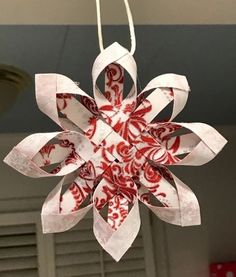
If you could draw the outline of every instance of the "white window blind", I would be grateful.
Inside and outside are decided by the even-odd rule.
[[[34,277],[38,276],[38,272],[37,251],[37,245],[35,225],[33,224],[25,224],[23,225],[19,225],[5,226],[0,228],[0,276],[3,277],[28,277],[26,276]]]
[[[142,228],[138,236],[131,247],[118,264],[100,247],[93,234],[92,227],[92,218],[89,216],[83,220],[74,228],[66,232],[52,235],[42,235],[41,230],[40,216],[38,212],[28,212],[20,213],[0,214],[0,277],[28,277],[32,277],[36,276],[41,277],[156,277],[152,245],[149,217],[148,211],[142,211]]]
[[[103,276],[110,277],[130,276],[143,277],[145,276],[145,256],[142,235],[140,234],[136,239],[132,247],[117,264],[106,252],[101,249],[94,236],[91,228],[92,224],[92,218],[86,218],[71,231],[63,233],[55,234],[56,271],[58,277],[73,276],[81,276],[92,277],[96,276],[103,277]]]

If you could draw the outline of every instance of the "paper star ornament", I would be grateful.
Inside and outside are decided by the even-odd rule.
[[[137,72],[135,60],[128,50],[116,43],[114,43],[98,55],[94,63],[92,71],[93,90],[94,98],[89,96],[67,77],[59,74],[36,74],[36,98],[40,110],[48,116],[61,127],[62,131],[58,132],[33,134],[27,137],[12,149],[4,161],[23,174],[32,177],[64,176],[60,182],[49,194],[42,207],[42,226],[45,233],[61,232],[70,229],[82,219],[91,208],[93,212],[93,228],[95,236],[103,248],[117,261],[121,258],[133,242],[139,231],[140,226],[139,203],[141,202],[145,205],[161,219],[169,223],[184,226],[200,224],[200,213],[198,201],[191,189],[180,180],[169,170],[168,166],[181,165],[197,166],[207,163],[217,155],[227,141],[211,126],[201,123],[178,123],[173,121],[185,106],[189,91],[189,84],[184,76],[173,74],[160,75],[149,82],[141,92],[137,94]],[[174,103],[171,117],[165,121],[158,121],[158,114],[170,104]],[[123,94],[125,79],[125,71],[129,74],[133,87],[125,98]],[[101,72],[105,72],[105,89],[101,92],[96,84]]]

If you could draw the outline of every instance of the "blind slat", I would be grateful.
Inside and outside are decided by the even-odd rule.
[[[56,244],[55,246],[55,250],[56,254],[60,254],[81,253],[89,252],[94,251],[99,251],[100,247],[97,241],[88,241],[83,242],[75,243],[70,243]]]
[[[26,234],[35,233],[35,226],[31,224],[26,224],[22,225],[18,225],[8,226],[4,226],[0,227],[0,236],[10,235],[19,234]]]
[[[23,258],[18,258],[6,259],[0,260],[0,277],[1,275],[1,271],[5,271],[10,270],[8,271],[19,269],[32,269],[37,268],[37,258],[35,257],[28,257],[27,259]]]
[[[36,269],[33,269],[29,270],[21,270],[13,271],[1,272],[1,277],[38,277],[38,273]]]
[[[6,258],[10,258],[23,257],[37,256],[37,251],[36,246],[23,246],[18,247],[2,248],[0,248],[0,259]]]
[[[101,273],[99,274],[89,274],[75,275],[68,275],[71,277],[101,277],[102,276]]]
[[[120,272],[106,273],[105,276],[108,277],[145,277],[146,275],[146,274],[145,270],[138,270],[136,271],[137,270],[130,272],[126,271],[124,274],[124,272]]]
[[[86,241],[95,240],[94,235],[92,231],[93,230],[86,231],[82,231],[78,230],[75,232],[69,232],[70,235],[69,236],[66,232],[58,234],[55,235],[55,242],[58,243],[66,243],[71,242]]]
[[[19,235],[14,235],[2,237],[0,237],[0,247],[8,247],[12,246],[27,245],[32,245],[36,244],[36,238],[35,234],[28,234],[24,235],[17,234]]]
[[[119,264],[113,261],[111,262],[105,262],[104,264],[104,268],[105,272],[125,272],[134,270],[145,269],[145,264],[144,259],[136,259],[135,256],[133,260],[120,260]]]
[[[98,264],[100,261],[100,252],[94,252],[90,253],[73,254],[65,255],[60,255],[56,256],[56,265],[59,266],[63,266],[81,264],[85,264],[97,262]]]
[[[56,276],[58,277],[73,276],[73,275],[78,276],[84,275],[95,274],[99,273],[101,270],[101,268],[100,263],[90,263],[92,264],[80,265],[73,265],[61,267],[57,267],[57,271],[56,269],[57,274]]]

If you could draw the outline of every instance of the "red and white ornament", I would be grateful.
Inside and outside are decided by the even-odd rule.
[[[140,227],[139,202],[143,203],[161,219],[169,223],[184,226],[200,224],[200,211],[198,201],[191,189],[175,176],[167,167],[171,165],[201,165],[213,159],[227,142],[214,128],[202,123],[178,123],[173,121],[185,106],[189,91],[189,84],[184,76],[173,74],[160,75],[149,82],[145,88],[138,94],[136,85],[137,75],[136,63],[129,51],[117,43],[113,43],[98,55],[94,63],[92,73],[94,99],[78,87],[71,79],[59,74],[36,74],[36,97],[39,108],[62,128],[62,132],[34,134],[26,138],[13,148],[4,161],[20,172],[31,177],[64,176],[57,186],[52,190],[43,204],[42,213],[42,224],[44,233],[61,232],[70,229],[82,219],[90,209],[93,209],[94,221],[93,230],[98,241],[104,249],[118,261],[131,245],[138,233]],[[166,121],[158,121],[158,114],[168,106],[173,101],[173,112]],[[125,70],[129,75],[133,85],[127,96],[123,98]],[[97,78],[105,71],[105,87],[100,90],[97,85]],[[104,219],[101,212],[107,207],[108,213]],[[63,194],[62,186],[68,186]]]

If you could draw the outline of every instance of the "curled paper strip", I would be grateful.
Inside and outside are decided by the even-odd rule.
[[[93,209],[94,221],[93,231],[98,241],[105,250],[117,261],[121,258],[133,242],[138,233],[140,227],[139,202],[143,203],[161,219],[169,223],[184,226],[200,224],[200,211],[198,201],[191,189],[166,168],[170,165],[202,165],[213,159],[227,142],[212,126],[201,123],[179,123],[171,121],[181,112],[187,102],[189,87],[186,77],[174,74],[165,74],[154,78],[138,95],[136,86],[137,74],[136,64],[132,55],[118,43],[114,43],[99,54],[94,63],[92,73],[94,99],[79,88],[71,79],[59,74],[36,74],[36,97],[39,108],[62,128],[62,132],[32,134],[13,148],[4,161],[20,172],[31,177],[64,176],[57,186],[52,190],[43,204],[42,213],[42,224],[44,233],[61,232],[70,229],[82,219],[90,209]],[[165,121],[158,121],[157,115],[173,101],[173,110],[170,118]],[[126,97],[123,96],[125,69],[129,75],[133,85]],[[102,93],[97,84],[98,77],[105,71],[105,88]],[[62,186],[66,188],[62,194]],[[107,214],[103,214],[107,206]]]

